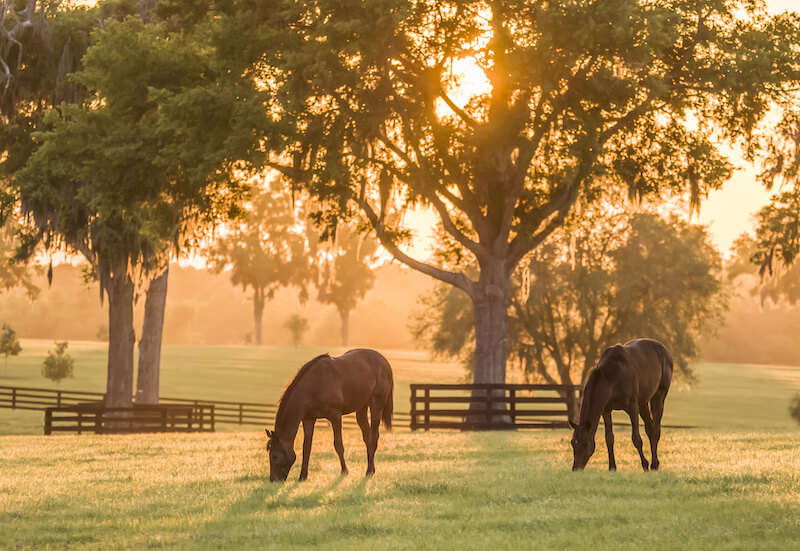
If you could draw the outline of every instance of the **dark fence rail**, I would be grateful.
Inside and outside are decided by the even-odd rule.
[[[58,390],[35,388],[0,386],[0,408],[35,410],[43,411],[52,407],[73,406],[90,402],[103,403],[105,399],[104,393]],[[274,423],[277,406],[272,404],[260,403],[162,397],[159,405],[214,406],[215,423],[272,427]],[[395,411],[393,415],[393,425],[402,428],[408,428],[410,424],[410,413]],[[353,415],[343,417],[343,426],[357,429],[358,425]]]
[[[92,392],[57,390],[36,388],[0,386],[0,407],[5,408],[29,410],[43,410],[49,407],[71,406],[91,402],[103,402],[106,396],[102,393]]]
[[[410,430],[449,429],[472,430],[493,430],[535,428],[555,428],[568,427],[567,397],[577,399],[582,387],[576,385],[517,384],[411,384]]]
[[[45,409],[45,419],[44,434],[49,435],[55,432],[90,432],[98,434],[109,434],[155,432],[213,432],[215,427],[214,406],[203,404],[186,406],[182,405],[141,405],[128,408],[108,408],[97,402],[61,407],[49,407]]]

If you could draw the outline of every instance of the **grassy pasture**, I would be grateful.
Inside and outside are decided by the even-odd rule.
[[[350,477],[340,477],[329,430],[317,431],[308,482],[297,484],[298,465],[285,485],[268,483],[262,430],[188,435],[40,436],[43,413],[0,410],[0,549],[139,549],[150,547],[217,549],[255,548],[396,549],[566,548],[636,549],[779,549],[796,547],[800,537],[800,433],[786,411],[791,396],[800,389],[800,368],[710,364],[697,365],[699,381],[691,390],[676,384],[667,401],[664,423],[699,427],[694,429],[665,429],[661,447],[662,472],[642,473],[626,427],[617,427],[617,473],[605,472],[606,450],[599,434],[597,452],[585,473],[572,473],[568,431],[503,433],[407,432],[382,433],[375,478],[363,479],[364,448],[357,431],[344,431]],[[327,350],[309,347],[169,347],[164,348],[161,395],[273,402],[302,362]],[[457,365],[431,362],[423,352],[387,351],[396,379],[395,409],[408,410],[408,383],[458,381],[463,377]],[[97,343],[72,343],[76,378],[62,382],[62,388],[103,391],[106,349]],[[23,356],[9,359],[8,375],[0,384],[56,387],[39,376],[39,366],[52,342],[26,341]]]
[[[311,347],[271,346],[173,346],[163,346],[160,385],[161,395],[167,397],[270,403],[277,403],[281,393],[301,365],[317,355],[328,352],[337,356],[346,349]],[[414,382],[463,382],[463,370],[456,364],[429,360],[428,353],[421,351],[390,350],[382,352],[392,364],[396,385],[394,401],[396,410],[409,411],[409,383]],[[62,380],[61,389],[101,392],[105,391],[107,353],[105,344],[94,342],[71,342],[68,351],[75,360],[74,378]],[[55,349],[52,341],[22,340],[23,352],[17,357],[9,357],[7,376],[0,376],[0,385],[56,389],[56,384],[40,376],[41,366],[48,350]],[[0,434],[38,434],[42,432],[44,414],[40,412],[0,409]],[[227,429],[242,430],[234,425]],[[219,430],[225,430],[226,425],[220,425]]]
[[[345,442],[351,475],[338,477],[338,462],[327,437],[315,441],[309,480],[299,485],[295,466],[286,485],[268,483],[262,436],[256,432],[202,435],[82,436],[0,436],[4,464],[0,472],[0,548],[141,549],[151,547],[214,549],[289,549],[313,546],[325,549],[559,549],[563,548],[636,549],[795,549],[800,536],[800,441],[796,432],[719,432],[682,429],[666,431],[662,443],[662,472],[642,473],[626,432],[617,434],[618,473],[605,472],[605,450],[601,445],[585,473],[572,473],[567,433],[552,431],[513,433],[392,433],[382,435],[375,478],[363,479],[364,450],[354,431],[347,431]]]
[[[694,367],[699,381],[690,389],[679,383],[674,384],[666,403],[664,423],[702,428],[747,430],[774,429],[790,430],[798,425],[787,414],[790,400],[800,389],[800,367],[760,366],[734,364],[702,363]],[[340,354],[344,350],[315,347],[245,346],[164,346],[162,355],[161,396],[276,403],[283,389],[302,363],[321,353]],[[454,363],[432,361],[424,351],[388,350],[383,352],[392,364],[395,377],[395,411],[409,411],[409,382],[463,382],[463,370]],[[75,378],[62,381],[60,388],[103,392],[105,388],[106,366],[106,345],[94,342],[74,342],[68,349],[75,359]],[[40,376],[41,364],[48,350],[55,348],[50,341],[24,340],[21,356],[9,358],[7,377],[0,376],[0,385],[56,388],[55,384]],[[43,413],[0,409],[0,434],[40,434],[43,426]],[[242,430],[237,426],[220,425],[219,430]],[[625,416],[622,412],[614,414],[617,422],[625,422]]]

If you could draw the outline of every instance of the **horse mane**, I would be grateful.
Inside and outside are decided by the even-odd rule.
[[[303,364],[284,391],[279,401],[279,406],[276,413],[275,424],[276,429],[285,409],[284,406],[286,402],[296,387],[300,379],[309,371],[313,364],[322,359],[330,358],[330,354],[324,353]]]
[[[603,352],[595,368],[590,371],[584,385],[583,394],[583,398],[579,415],[579,425],[588,424],[590,412],[594,396],[596,390],[602,392],[603,387],[613,386],[615,380],[620,373],[618,360],[626,360],[624,346],[618,345],[608,348]]]
[[[618,374],[618,362],[628,360],[624,346],[618,344],[606,349],[601,356],[596,367],[595,371],[609,379],[613,379]]]

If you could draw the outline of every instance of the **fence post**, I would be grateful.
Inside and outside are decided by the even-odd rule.
[[[424,393],[424,409],[425,413],[424,420],[424,427],[426,431],[430,430],[430,388],[425,388]]]
[[[102,418],[102,414],[105,406],[100,406],[102,407],[97,407],[93,408],[93,412],[95,417],[95,425],[94,429],[96,434],[103,434]]]
[[[57,407],[61,407],[61,391],[59,390],[57,390]]]
[[[509,411],[512,422],[512,425],[516,426],[516,389],[512,387],[509,391],[510,405],[510,411]]]
[[[492,389],[487,387],[486,394],[486,412],[485,410],[487,429],[491,428],[491,424],[492,420],[491,412],[493,403],[492,400]]]
[[[44,435],[50,435],[52,431],[52,412],[50,408],[45,409],[45,418]]]
[[[79,435],[82,434],[82,421],[83,415],[82,411],[79,409],[77,410],[78,418],[78,430],[77,432]]]
[[[416,386],[412,384],[410,387],[411,394],[410,403],[410,430],[414,432],[417,428],[416,405],[417,390]]]
[[[162,406],[161,411],[161,427],[165,432],[167,428],[167,408]]]
[[[215,432],[215,407],[212,403],[212,405],[210,405],[210,416],[211,432]]]
[[[15,409],[16,407],[16,394],[17,390],[15,386],[13,389],[12,387],[12,409]]]

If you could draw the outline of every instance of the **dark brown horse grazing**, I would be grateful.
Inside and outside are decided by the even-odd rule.
[[[354,349],[336,358],[325,354],[317,357],[302,366],[283,394],[277,413],[274,431],[266,430],[269,440],[267,446],[270,464],[270,481],[285,481],[296,458],[294,441],[302,421],[304,433],[302,466],[299,479],[306,480],[315,422],[319,418],[328,419],[332,425],[334,437],[334,447],[339,457],[342,474],[347,474],[342,439],[342,415],[355,412],[367,450],[367,476],[375,472],[374,459],[379,437],[379,426],[381,419],[390,430],[393,406],[393,376],[389,363],[379,352],[367,349]],[[367,414],[368,406],[371,414],[371,425]]]
[[[632,440],[639,454],[643,469],[648,471],[648,462],[643,453],[643,443],[639,432],[638,415],[642,417],[651,446],[652,461],[649,465],[650,470],[657,470],[659,466],[657,447],[660,436],[664,401],[668,393],[673,371],[673,362],[670,354],[662,344],[653,339],[638,339],[630,341],[623,346],[618,344],[604,351],[595,369],[590,372],[585,386],[578,425],[569,421],[574,430],[571,442],[574,454],[573,470],[582,470],[595,450],[595,436],[601,414],[604,422],[609,461],[609,470],[616,470],[613,446],[614,439],[611,414],[611,410],[624,410],[630,417],[632,428]]]

